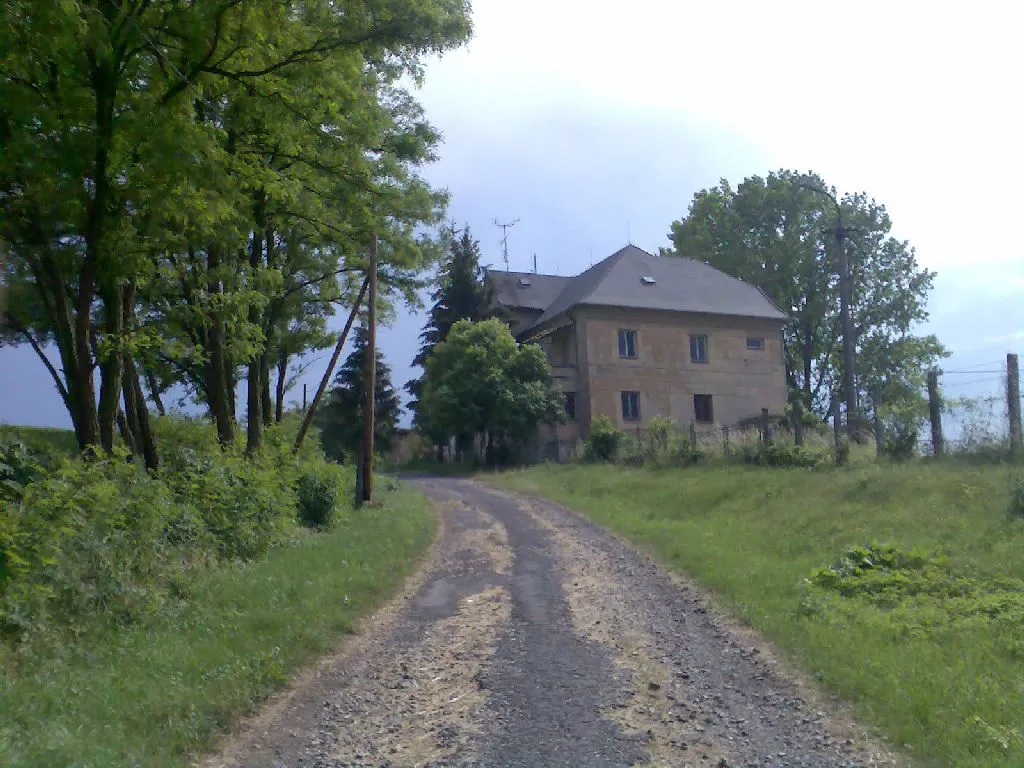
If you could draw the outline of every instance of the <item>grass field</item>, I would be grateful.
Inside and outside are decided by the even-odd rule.
[[[563,502],[630,539],[672,569],[689,576],[716,593],[721,604],[760,631],[823,686],[852,702],[863,720],[876,724],[897,745],[907,745],[922,764],[967,766],[1024,765],[1024,529],[1024,519],[1009,512],[1011,483],[1021,475],[1005,466],[972,467],[917,463],[904,466],[868,466],[845,471],[761,470],[733,466],[654,471],[608,466],[545,466],[501,475],[497,482]],[[839,568],[809,580],[815,570],[835,563],[847,547],[874,542],[898,546],[897,564],[887,571],[878,560],[851,574]]]
[[[84,637],[49,658],[8,660],[0,693],[0,765],[8,767],[190,766],[189,754],[206,746],[213,734],[281,685],[299,668],[334,646],[358,618],[382,602],[414,568],[433,535],[434,518],[425,499],[410,489],[379,493],[383,506],[353,512],[330,533],[304,535],[295,545],[277,549],[254,563],[206,574],[189,585],[187,599],[175,613],[115,635]],[[19,675],[12,674],[10,661],[18,661]]]

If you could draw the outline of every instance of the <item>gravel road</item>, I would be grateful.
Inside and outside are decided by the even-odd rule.
[[[784,671],[756,636],[715,614],[699,591],[671,576],[611,534],[556,505],[494,489],[475,481],[437,478],[414,481],[436,505],[443,527],[428,564],[402,597],[370,619],[342,651],[305,676],[201,764],[206,768],[314,768],[428,766],[530,767],[707,766],[894,766],[904,764],[883,743],[869,737],[836,706]]]

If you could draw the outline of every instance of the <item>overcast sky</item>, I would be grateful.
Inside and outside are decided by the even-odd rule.
[[[1024,112],[1019,107],[1021,60],[1019,36],[1024,10],[1007,1],[941,5],[921,2],[677,2],[646,0],[608,6],[577,0],[476,0],[474,12],[475,37],[468,46],[429,65],[420,100],[445,138],[440,161],[425,171],[430,180],[451,193],[450,217],[473,228],[488,263],[501,265],[500,232],[492,220],[520,220],[509,234],[511,268],[528,270],[536,253],[541,271],[572,275],[630,242],[653,252],[666,243],[670,223],[685,214],[694,193],[725,178],[733,183],[780,168],[816,171],[841,192],[865,191],[888,207],[896,236],[911,240],[922,264],[938,272],[929,326],[955,353],[945,368],[987,370],[1024,345],[1024,236],[1018,233],[1024,172]],[[28,349],[0,351],[0,422],[63,426],[70,423],[44,371]],[[405,314],[379,338],[399,386],[410,377],[422,316]],[[953,394],[997,391],[998,379],[984,374],[947,378]],[[323,371],[317,364],[306,375],[312,388]]]

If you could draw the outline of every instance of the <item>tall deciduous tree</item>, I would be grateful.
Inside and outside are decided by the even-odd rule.
[[[225,444],[234,440],[235,386],[243,369],[249,378],[250,409],[266,418],[269,408],[269,365],[274,335],[288,324],[280,301],[289,294],[289,276],[301,282],[312,276],[284,265],[291,244],[300,243],[307,256],[326,256],[324,280],[339,272],[339,256],[361,253],[371,232],[378,233],[397,266],[396,282],[404,292],[423,250],[413,231],[436,218],[442,199],[415,175],[415,167],[431,158],[436,137],[400,81],[422,77],[422,56],[460,44],[470,32],[465,0],[303,0],[212,0],[155,3],[132,0],[11,0],[0,6],[0,49],[5,53],[0,82],[0,239],[9,247],[3,277],[28,289],[4,312],[13,331],[4,340],[30,343],[43,358],[68,408],[80,446],[111,448],[116,422],[145,435],[148,415],[139,378],[145,378],[156,395],[162,378],[176,374],[202,394]],[[258,445],[262,419],[250,419],[249,446]],[[44,358],[47,341],[57,349],[58,364]]]
[[[784,335],[787,383],[806,408],[826,417],[839,389],[842,340],[839,313],[837,265],[834,254],[835,208],[829,200],[805,187],[825,184],[818,176],[782,170],[764,177],[748,177],[735,189],[726,181],[696,194],[686,217],[671,224],[672,248],[662,249],[662,255],[697,259],[760,287],[791,319]],[[919,266],[912,246],[890,236],[891,222],[884,207],[861,193],[840,198],[844,226],[851,230],[846,242],[853,281],[852,309],[857,365],[855,375],[859,399],[869,403],[875,393],[886,399],[918,397],[925,370],[946,351],[933,335],[915,336],[914,328],[927,318],[926,302],[935,274]]]
[[[478,241],[472,238],[468,224],[459,233],[452,226],[444,233],[449,253],[439,273],[437,285],[431,297],[433,301],[427,322],[420,335],[421,347],[413,362],[415,366],[423,367],[436,345],[446,340],[453,325],[460,320],[475,322],[494,316],[497,311],[493,286],[487,279],[480,262],[481,255]],[[423,377],[407,382],[406,389],[412,394],[414,399],[410,406],[414,413],[418,412],[418,399],[421,393]]]
[[[451,327],[447,339],[433,348],[426,361],[419,415],[427,434],[456,436],[463,445],[482,433],[488,437],[488,459],[492,458],[497,444],[514,446],[528,439],[540,424],[556,424],[564,418],[563,395],[553,386],[550,367],[542,349],[534,344],[518,345],[507,325],[496,317],[476,323],[460,319]]]
[[[365,326],[361,325],[355,329],[354,347],[336,376],[326,402],[317,415],[322,444],[328,457],[340,462],[356,453],[362,441],[368,335]],[[374,396],[374,441],[377,452],[387,452],[392,448],[401,410],[398,394],[392,385],[390,369],[381,353],[377,351],[376,360]]]

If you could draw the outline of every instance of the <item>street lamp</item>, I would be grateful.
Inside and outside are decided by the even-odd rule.
[[[835,246],[838,252],[838,261],[840,298],[840,313],[842,337],[842,358],[843,366],[841,386],[842,398],[845,403],[847,413],[846,418],[848,432],[856,438],[856,429],[859,423],[854,371],[855,365],[855,343],[851,312],[852,278],[845,243],[848,234],[857,230],[843,226],[841,205],[833,193],[822,185],[820,181],[812,177],[804,176],[798,183],[799,187],[825,196],[833,203],[836,213],[834,232]]]

